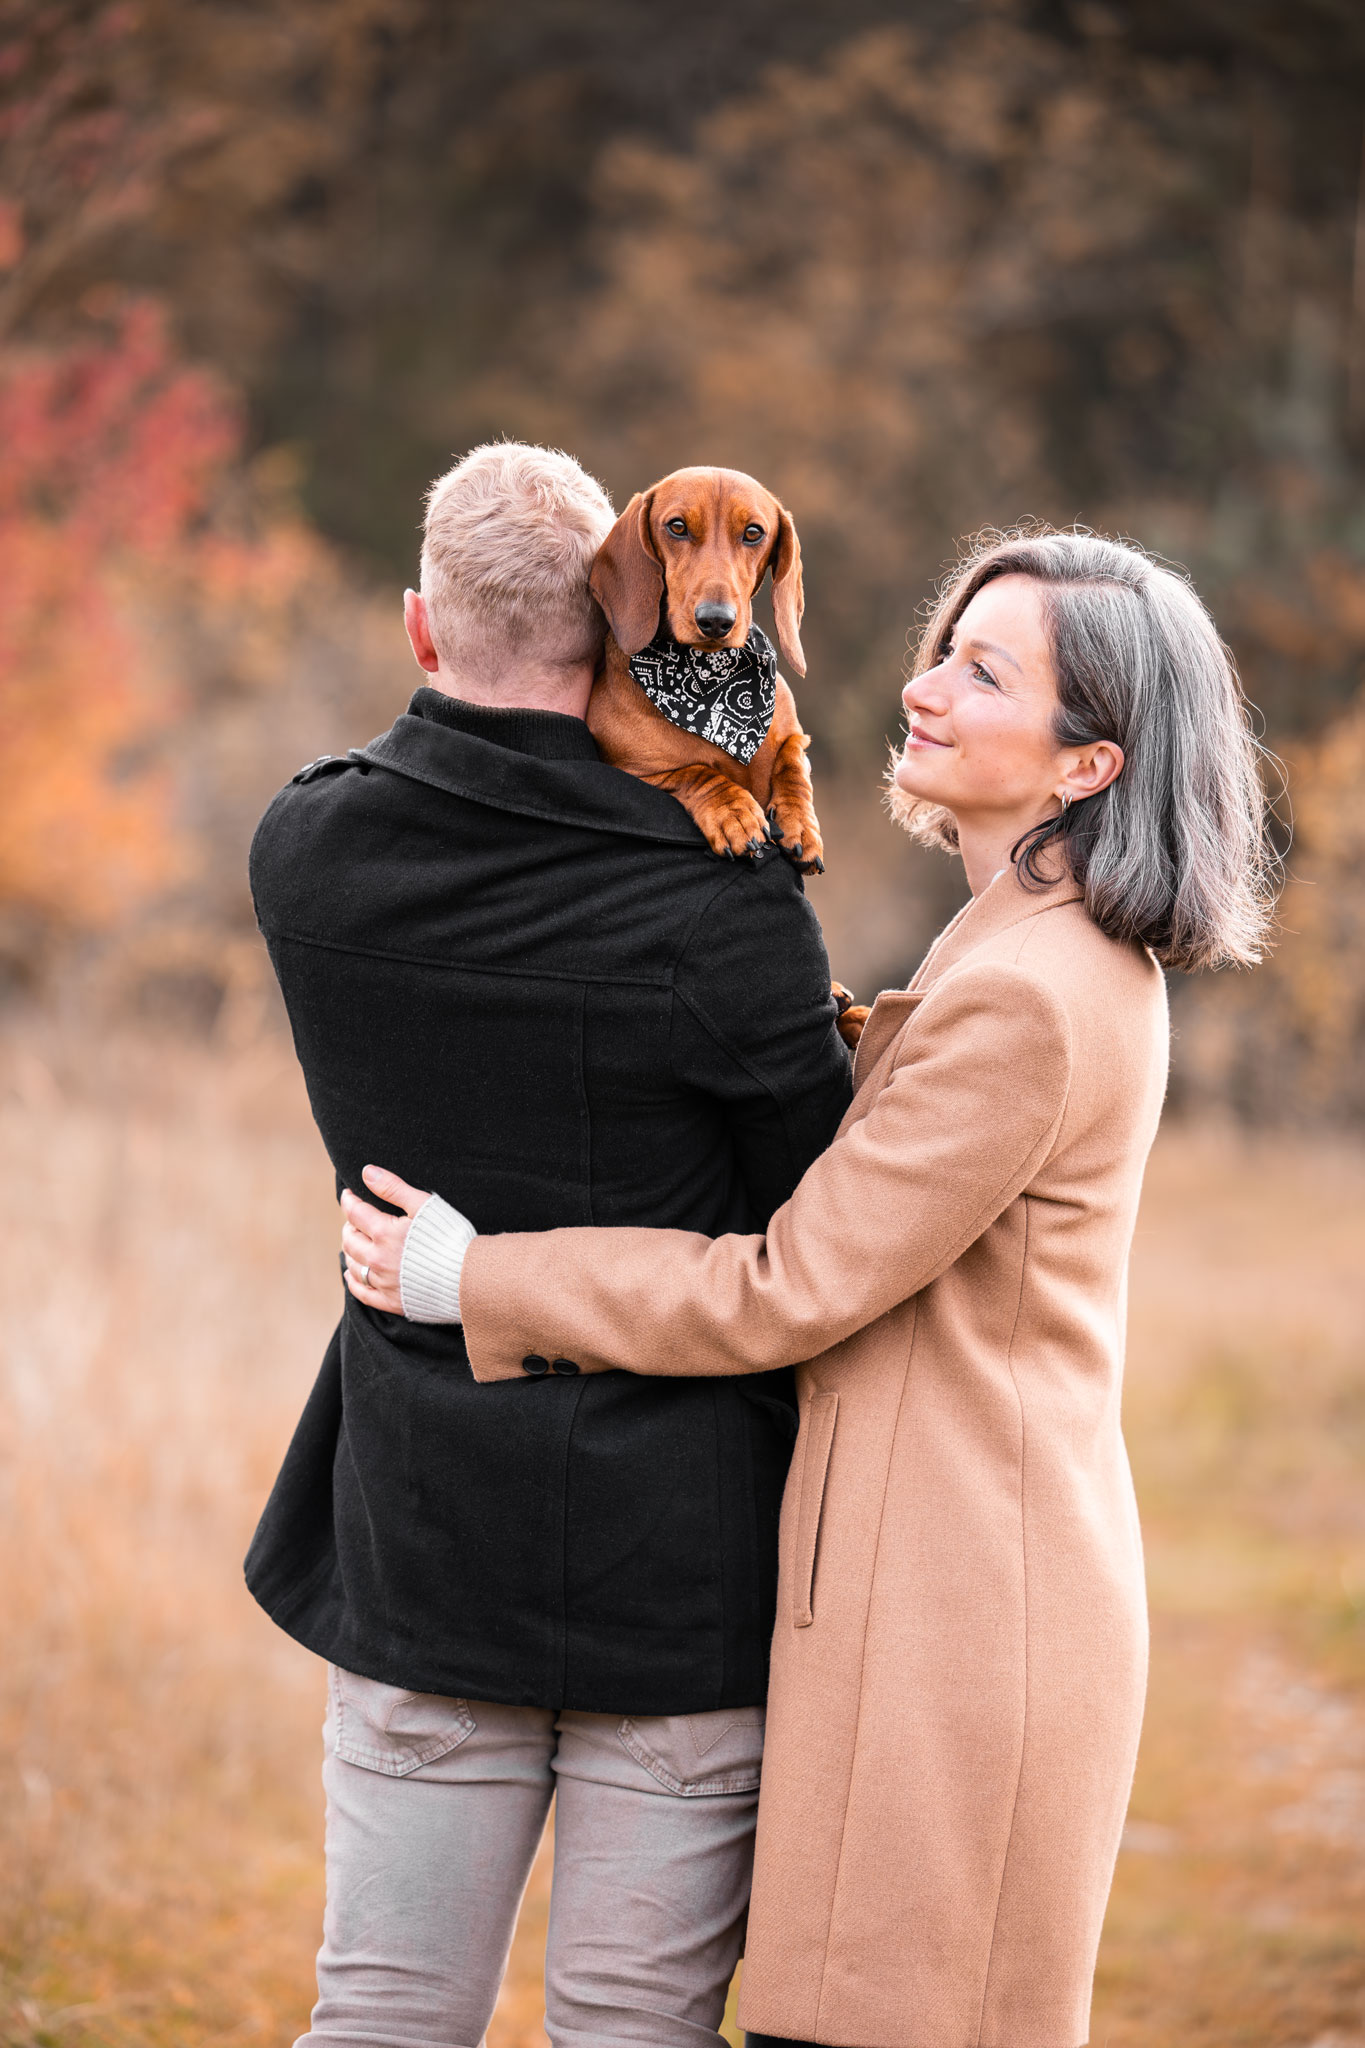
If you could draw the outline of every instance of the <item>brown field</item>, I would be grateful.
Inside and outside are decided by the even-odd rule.
[[[227,2042],[289,2043],[306,2021],[321,1899],[317,1761],[321,1671],[264,1620],[242,1589],[238,1561],[336,1311],[335,1218],[329,1179],[284,1045],[195,1050],[28,1026],[0,1040],[0,1141],[8,1166],[1,1240],[7,1296],[0,1381],[0,1536],[6,1561],[0,1677],[0,2040],[9,2048],[204,2048]],[[1093,2040],[1123,2048],[1365,2048],[1365,1156],[1359,1147],[1172,1128],[1153,1161],[1134,1269],[1129,1421],[1150,1552],[1155,1646],[1148,1730],[1100,1968]],[[537,1970],[544,1911],[544,1868],[536,1876],[489,2048],[542,2044]]]

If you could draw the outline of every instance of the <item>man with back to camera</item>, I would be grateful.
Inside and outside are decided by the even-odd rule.
[[[743,1937],[775,1597],[777,1516],[796,1418],[786,1374],[731,1381],[579,1376],[571,1359],[526,1359],[526,1382],[476,1388],[459,1326],[419,1320],[445,1312],[438,1281],[404,1273],[414,1321],[382,1315],[349,1298],[246,1560],[249,1587],[281,1628],[330,1662],[325,1748],[327,1906],[310,2040],[414,2048],[476,2048],[492,2016],[528,1871],[556,1793],[555,1867],[546,1964],[547,2029],[554,2048],[714,2043]],[[252,844],[252,887],[320,1130],[342,1187],[375,1158],[501,1231],[595,1222],[759,1231],[835,1132],[851,1089],[819,929],[791,863],[719,861],[674,799],[601,762],[584,718],[605,629],[586,576],[614,515],[602,489],[565,454],[502,443],[474,450],[429,491],[419,593],[407,592],[404,622],[427,684],[388,733],[360,753],[310,764],[271,803]]]

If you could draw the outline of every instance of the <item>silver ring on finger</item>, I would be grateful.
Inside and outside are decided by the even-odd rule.
[[[371,1284],[370,1279],[370,1266],[367,1264],[361,1268],[361,1276],[362,1284],[368,1288]]]

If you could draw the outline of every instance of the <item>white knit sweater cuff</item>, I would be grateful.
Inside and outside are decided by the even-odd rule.
[[[415,1322],[433,1324],[460,1323],[459,1286],[464,1257],[477,1232],[466,1217],[433,1193],[413,1218],[406,1236],[399,1272],[399,1288],[404,1316]]]

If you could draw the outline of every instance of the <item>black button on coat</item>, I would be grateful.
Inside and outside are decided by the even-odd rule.
[[[422,688],[388,734],[279,793],[258,828],[250,862],[257,912],[283,990],[314,1113],[340,1183],[361,1191],[361,1167],[375,1160],[462,1208],[483,1232],[599,1223],[723,1231],[760,1229],[834,1133],[851,1091],[819,928],[791,865],[774,851],[757,866],[716,859],[673,799],[600,762],[586,724],[550,713],[482,710]],[[414,1690],[520,1704],[651,1715],[757,1704],[764,1696],[775,1599],[776,1521],[794,1422],[783,1374],[738,1381],[575,1375],[571,1361],[530,1358],[515,1384],[475,1385],[459,1327],[421,1326],[365,1309],[349,1299],[247,1558],[248,1584],[281,1628],[343,1667]]]

